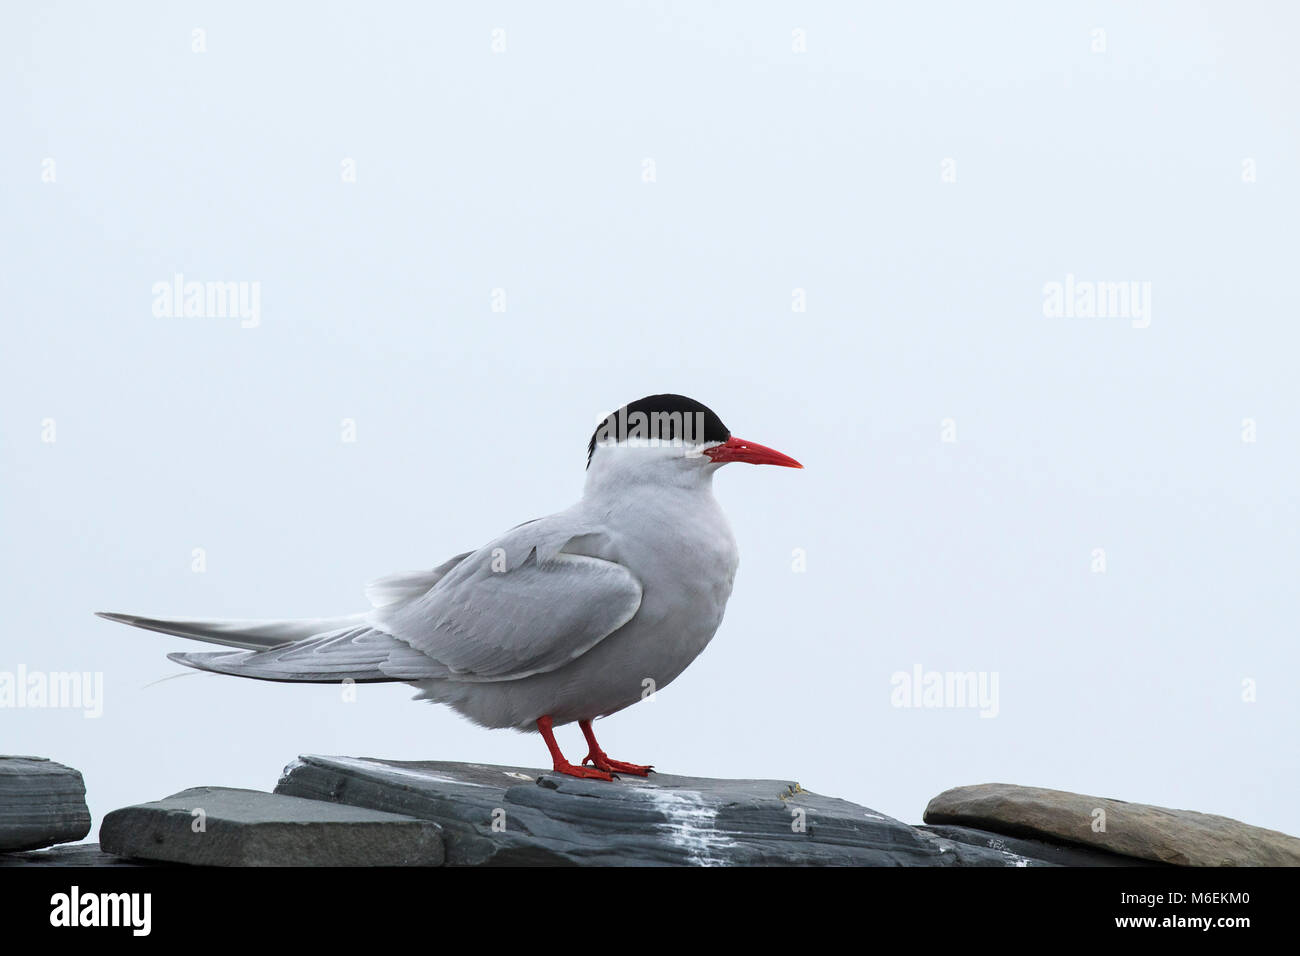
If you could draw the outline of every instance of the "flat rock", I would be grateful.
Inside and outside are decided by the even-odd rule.
[[[960,845],[1005,851],[1027,860],[1060,866],[1081,867],[1148,867],[1161,865],[1146,860],[1079,846],[1055,844],[1041,840],[1008,836],[1004,834],[958,826],[919,826],[922,831],[932,834],[935,838],[950,841]]]
[[[923,816],[926,824],[960,826],[1014,836],[1087,847],[1141,860],[1187,866],[1300,866],[1300,839],[1275,831],[1252,826],[1230,818],[1186,810],[1177,810],[1061,791],[1002,784],[985,784],[950,789],[931,800]],[[1104,811],[1104,831],[1094,829],[1094,820],[1103,820],[1098,811]]]
[[[31,850],[82,839],[89,833],[91,821],[85,798],[85,786],[81,774],[76,770],[40,757],[20,756],[0,756],[0,852]]]
[[[407,816],[258,791],[200,786],[155,802],[115,810],[105,817],[100,830],[101,850],[113,856],[211,866],[438,866],[444,862],[442,831],[436,823]]]
[[[151,865],[147,862],[130,860],[103,852],[98,843],[80,843],[28,852],[0,854],[0,867],[27,866],[58,867],[133,867]]]
[[[445,762],[398,762],[365,758],[304,756],[286,768],[275,793],[391,812],[438,822],[443,827],[448,865],[890,865],[895,866],[1026,865],[1034,863],[1007,851],[947,842],[862,806],[809,792],[790,780],[724,780],[654,774],[648,778],[624,777],[613,782],[580,779],[534,769]]]

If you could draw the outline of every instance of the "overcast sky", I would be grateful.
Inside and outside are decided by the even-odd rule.
[[[716,640],[671,687],[599,725],[606,751],[680,774],[788,779],[914,823],[931,797],[952,786],[1000,781],[1201,810],[1299,834],[1297,550],[1300,85],[1294,4],[588,4],[557,11],[528,4],[7,3],[1,16],[0,235],[0,572],[5,610],[0,672],[102,674],[102,715],[31,706],[0,709],[0,752],[47,756],[84,772],[93,815],[202,784],[272,789],[283,766],[301,752],[545,766],[540,738],[478,729],[400,685],[364,685],[350,704],[335,686],[283,685],[186,672],[163,655],[197,645],[95,619],[94,609],[196,617],[327,616],[364,609],[363,583],[385,572],[431,566],[580,495],[587,439],[599,415],[650,392],[679,391],[711,405],[734,432],[800,458],[807,470],[724,468],[715,487],[740,543],[742,565]],[[898,673],[996,679],[996,708],[901,706]],[[181,282],[243,282],[245,312],[187,316],[165,290]],[[580,758],[577,729],[562,729],[560,743]]]

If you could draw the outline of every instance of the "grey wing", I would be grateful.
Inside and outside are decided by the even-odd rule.
[[[643,591],[638,580],[618,562],[560,550],[575,538],[599,532],[557,516],[521,525],[469,557],[458,556],[431,571],[397,574],[373,583],[368,592],[377,607],[363,618],[295,642],[240,652],[170,654],[172,660],[199,669],[265,680],[305,682],[370,682],[440,678],[464,681],[505,681],[551,671],[563,666],[627,623],[638,611]]]
[[[372,606],[377,608],[384,607],[414,598],[426,592],[436,584],[453,568],[474,552],[464,552],[448,560],[434,569],[393,573],[374,580],[368,583],[365,589],[365,593]]]
[[[407,645],[413,653],[395,653],[379,668],[391,677],[410,681],[442,676],[460,681],[509,681],[554,670],[575,659],[628,622],[640,607],[643,586],[627,568],[611,560],[560,551],[569,540],[592,531],[562,520],[544,519],[520,526],[459,563],[430,591],[402,604],[381,608],[370,615],[371,624]]]

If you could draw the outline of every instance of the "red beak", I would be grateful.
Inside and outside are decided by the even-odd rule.
[[[799,462],[771,448],[733,436],[721,445],[704,450],[703,454],[709,457],[714,463],[743,462],[759,465],[766,464],[797,468],[803,467]]]

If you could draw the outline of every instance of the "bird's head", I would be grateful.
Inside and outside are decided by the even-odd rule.
[[[607,476],[624,480],[640,478],[678,483],[691,483],[707,478],[723,464],[737,462],[803,468],[799,462],[771,448],[733,436],[715,412],[698,401],[677,394],[660,394],[645,397],[621,407],[602,420],[591,437],[588,448],[588,481]]]

